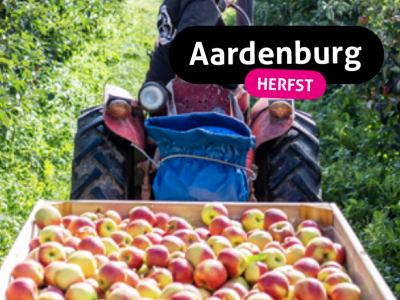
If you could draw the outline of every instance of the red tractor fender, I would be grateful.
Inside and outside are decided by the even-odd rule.
[[[117,99],[121,99],[126,100],[130,102],[134,112],[138,105],[138,101],[127,91],[119,87],[106,84],[103,95],[103,119],[107,127],[116,134],[123,138],[128,140],[140,148],[140,149],[145,150],[145,134],[144,125],[142,120],[139,116],[139,114],[133,115],[129,115],[126,119],[121,118],[117,118],[113,116],[108,112],[107,107],[110,100]]]
[[[294,100],[261,98],[256,103],[253,107],[251,111],[250,116],[248,123],[253,135],[256,137],[256,149],[262,144],[268,141],[278,137],[282,135],[288,131],[292,126],[294,119]],[[270,103],[277,100],[290,101],[292,108],[292,112],[290,116],[286,118],[278,119],[271,116],[269,109]]]

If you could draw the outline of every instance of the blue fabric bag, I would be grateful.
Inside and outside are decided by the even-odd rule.
[[[220,160],[245,167],[247,153],[255,144],[255,139],[251,135],[250,129],[242,122],[231,117],[216,113],[197,113],[174,116],[149,118],[145,122],[145,126],[149,135],[158,146],[162,158],[164,159],[171,155],[193,155]],[[173,157],[162,162],[157,172],[153,185],[156,200],[220,201],[247,201],[249,194],[249,185],[246,170],[216,162],[196,158],[178,157]]]

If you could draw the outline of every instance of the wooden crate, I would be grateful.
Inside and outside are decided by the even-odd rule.
[[[392,300],[396,299],[364,249],[354,232],[341,212],[335,204],[331,203],[309,204],[287,203],[224,203],[228,209],[231,219],[239,219],[242,213],[249,208],[257,208],[263,211],[272,207],[282,209],[294,225],[305,219],[313,219],[324,227],[324,234],[328,236],[345,247],[347,254],[347,269],[354,282],[362,289],[362,300]],[[127,217],[129,211],[133,206],[143,205],[148,207],[154,212],[164,212],[174,216],[179,216],[184,218],[194,225],[201,225],[200,213],[204,203],[190,202],[172,202],[114,201],[110,202],[102,201],[71,201],[61,202],[39,201],[36,205],[0,269],[0,300],[6,300],[5,293],[8,284],[11,280],[11,272],[15,265],[25,260],[29,251],[29,241],[38,234],[38,230],[34,224],[34,216],[37,210],[45,204],[49,203],[58,208],[62,215],[79,214],[86,212],[104,212],[110,208],[120,213],[123,217]]]

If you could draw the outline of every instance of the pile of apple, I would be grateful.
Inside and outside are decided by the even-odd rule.
[[[131,209],[128,218],[123,220],[116,211],[110,210],[103,214],[85,213],[80,216],[70,215],[63,218],[57,209],[52,206],[45,206],[38,211],[34,219],[41,233],[30,242],[30,254],[25,261],[16,265],[12,272],[13,280],[7,288],[7,300],[94,300],[98,299],[119,300],[159,299],[172,300],[360,300],[360,290],[352,281],[343,265],[345,261],[344,247],[322,236],[320,226],[312,220],[305,220],[298,227],[296,232],[284,212],[278,209],[268,209],[264,213],[257,209],[249,209],[243,213],[240,222],[229,218],[228,210],[222,203],[207,203],[202,209],[201,217],[205,227],[195,228],[182,218],[160,213],[155,214],[146,206],[138,206]]]

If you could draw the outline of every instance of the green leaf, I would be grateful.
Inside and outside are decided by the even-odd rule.
[[[7,115],[5,111],[4,110],[0,110],[0,120],[7,128],[9,127],[9,123]]]
[[[256,262],[258,261],[262,261],[266,259],[267,258],[267,254],[263,253],[259,253],[261,254],[249,256],[248,259],[248,263]]]
[[[400,74],[400,67],[396,66],[389,69],[392,71],[397,72],[399,72]]]

